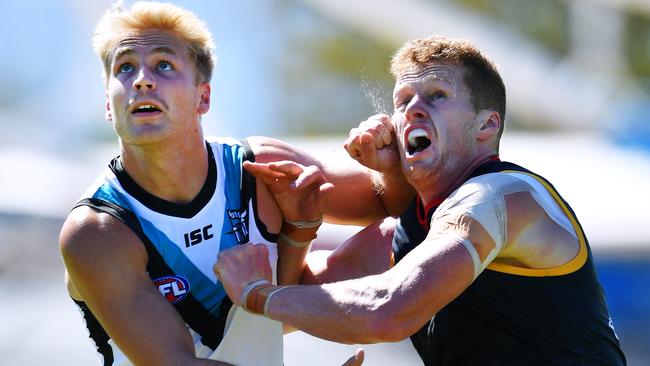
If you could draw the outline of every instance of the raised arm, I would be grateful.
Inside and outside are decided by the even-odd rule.
[[[139,238],[124,224],[112,216],[84,207],[74,209],[63,226],[60,238],[60,248],[66,268],[72,297],[85,302],[110,336],[135,365],[229,365],[220,362],[196,358],[192,339],[183,320],[153,285],[146,271],[147,253]]]
[[[373,185],[381,198],[385,209],[389,216],[397,217],[401,214],[415,194],[415,191],[407,181],[402,171],[397,145],[397,138],[395,134],[394,127],[388,115],[379,114],[370,117],[365,121],[361,122],[359,126],[351,129],[348,138],[344,143],[344,147],[348,154],[360,164],[369,169],[372,175]]]
[[[266,186],[273,196],[284,218],[278,244],[278,283],[283,285],[299,283],[302,276],[302,283],[321,283],[360,277],[365,275],[381,273],[390,267],[392,252],[391,243],[395,219],[387,218],[372,224],[344,242],[333,251],[319,251],[310,253],[308,262],[304,261],[310,249],[310,242],[314,239],[330,195],[334,188],[332,184],[327,182],[316,166],[306,167],[291,161],[268,163],[244,163],[244,168]],[[309,263],[303,275],[305,263]]]
[[[332,184],[326,181],[323,175],[316,166],[307,167],[291,161],[281,161],[269,163],[258,163],[244,162],[244,168],[257,179],[258,183],[264,184],[264,189],[271,194],[282,214],[283,221],[278,239],[278,267],[277,276],[279,284],[293,284],[300,283],[306,263],[305,259],[310,249],[311,241],[316,238],[316,233],[322,222],[322,218],[330,195],[334,188]]]
[[[325,220],[334,223],[366,226],[387,216],[398,216],[406,206],[414,194],[412,187],[407,183],[402,175],[392,130],[386,132],[386,126],[383,119],[378,121],[373,118],[369,119],[372,123],[362,123],[358,128],[352,129],[345,145],[345,150],[338,150],[323,157],[317,157],[297,147],[281,141],[265,137],[250,137],[249,142],[258,163],[265,163],[286,160],[293,161],[305,166],[317,166],[327,181],[333,184],[334,188],[325,211]]]

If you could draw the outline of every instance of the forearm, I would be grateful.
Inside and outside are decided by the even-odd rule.
[[[306,267],[306,257],[310,247],[301,248],[297,248],[287,245],[282,245],[278,242],[278,259],[277,282],[280,285],[288,285],[301,283],[300,282]]]
[[[310,222],[303,221],[290,223],[285,220],[278,238],[278,269],[277,274],[278,284],[283,285],[288,285],[300,283],[306,267],[306,258],[311,247],[311,243],[317,236],[317,231],[323,221],[321,220]],[[293,224],[306,225],[306,227],[299,228]]]
[[[375,191],[379,198],[388,216],[397,217],[401,215],[415,195],[415,191],[412,186],[408,183],[400,169],[389,172],[373,172],[372,178]]]
[[[278,140],[262,137],[252,137],[248,140],[254,152],[257,163],[268,163],[286,160],[291,161],[307,166],[317,166],[327,180],[334,185],[330,198],[324,208],[324,219],[328,222],[338,224],[365,226],[387,216],[381,198],[373,188],[372,171],[354,161],[342,150],[333,152],[334,154],[326,159],[318,159],[301,149],[297,147]]]
[[[307,265],[304,272],[302,284],[318,284],[335,282],[368,276],[383,273],[391,268],[393,255],[392,240],[396,220],[392,218],[387,218],[364,228],[331,251],[311,251],[307,258]]]
[[[266,315],[317,337],[341,343],[374,343],[392,340],[392,336],[385,326],[390,323],[381,319],[387,316],[388,302],[392,292],[383,287],[379,288],[375,285],[383,282],[375,276],[360,279],[317,286],[290,286],[276,293],[269,299]]]
[[[367,226],[390,215],[388,209],[397,210],[392,200],[399,197],[396,190],[387,184],[392,184],[393,180],[384,181],[378,173],[360,165],[348,157],[341,157],[340,162],[330,162],[323,168],[328,180],[334,184],[334,191],[326,207],[323,218],[329,223],[347,225]],[[373,176],[377,174],[377,179]]]

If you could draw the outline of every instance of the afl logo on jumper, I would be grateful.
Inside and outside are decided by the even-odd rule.
[[[184,277],[177,275],[173,275],[171,276],[164,276],[153,280],[154,285],[158,288],[160,292],[169,302],[173,304],[178,302],[185,298],[189,293],[190,288],[189,283]]]

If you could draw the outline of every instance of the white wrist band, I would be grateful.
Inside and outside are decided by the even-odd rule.
[[[269,304],[272,297],[279,292],[287,288],[292,287],[290,286],[281,286],[269,293],[265,301],[263,309],[263,312],[266,317],[269,317],[268,310]]]
[[[301,220],[297,221],[283,220],[287,223],[299,229],[309,229],[317,227],[321,225],[323,221],[322,217],[320,219],[313,221],[303,221]]]
[[[240,306],[245,310],[249,310],[246,306],[247,298],[252,289],[261,285],[266,284],[270,284],[269,280],[261,279],[252,282],[247,285],[242,292],[240,296]]]

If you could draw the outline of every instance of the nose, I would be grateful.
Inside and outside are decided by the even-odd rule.
[[[405,110],[407,120],[413,120],[422,119],[428,117],[428,113],[425,107],[425,99],[419,96],[420,95],[415,95],[409,102]]]
[[[133,87],[135,90],[140,91],[144,89],[147,90],[153,90],[157,87],[153,76],[151,72],[150,72],[145,68],[141,68],[138,73],[136,79],[134,80]]]

